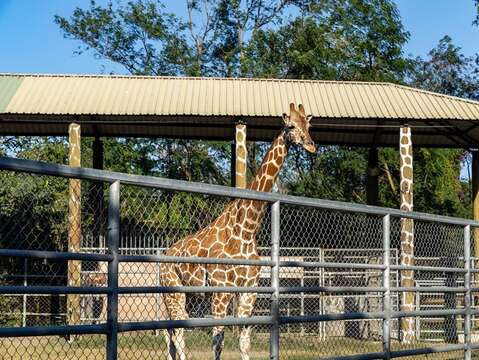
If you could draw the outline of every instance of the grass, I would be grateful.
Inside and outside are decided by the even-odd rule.
[[[80,336],[71,343],[60,337],[37,337],[0,339],[0,358],[7,360],[45,359],[54,360],[66,359],[75,360],[90,360],[104,359],[106,338],[99,335]],[[293,334],[282,334],[280,351],[281,359],[296,360],[309,360],[338,355],[347,355],[360,353],[381,351],[382,346],[381,342],[338,337],[322,340],[315,336],[304,336]],[[157,336],[151,332],[122,333],[119,337],[119,359],[144,360],[157,360],[166,359],[166,347],[163,335],[161,333]],[[195,330],[186,332],[188,359],[212,359],[210,331],[206,330]],[[251,352],[251,360],[264,360],[269,359],[269,338],[267,334],[257,333],[252,335]],[[221,359],[228,360],[239,359],[238,342],[237,332],[227,331],[225,337],[225,348]],[[458,352],[454,354],[435,354],[424,356],[436,360],[440,358],[447,359],[462,358],[462,353]],[[418,343],[414,347],[424,347],[432,344]],[[401,346],[396,341],[393,345],[393,349],[397,349]]]

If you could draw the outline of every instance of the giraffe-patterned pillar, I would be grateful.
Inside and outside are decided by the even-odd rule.
[[[81,230],[81,184],[79,179],[69,179],[69,201],[68,205],[69,209],[68,224],[68,252],[80,252]],[[81,158],[80,143],[81,137],[79,124],[73,123],[69,127],[69,165],[73,167],[81,167]],[[80,296],[77,294],[69,294],[67,297],[67,320],[69,325],[75,325],[80,323]],[[81,266],[81,262],[77,260],[70,260],[68,263],[68,286],[81,286],[81,280],[80,276]]]
[[[406,211],[413,211],[413,160],[411,130],[408,126],[400,127],[400,190],[401,194],[400,209]],[[414,266],[414,224],[412,219],[401,219],[400,240],[401,253],[400,254],[400,261],[401,265]],[[411,317],[401,318],[401,341],[408,344],[415,340],[415,319]],[[415,297],[413,292],[403,292],[401,300],[401,311],[414,311],[415,307]],[[401,270],[401,287],[414,287],[414,271],[410,270]]]
[[[247,181],[246,177],[247,163],[246,133],[246,125],[242,123],[236,124],[235,139],[236,154],[235,165],[235,183],[236,187],[241,188],[246,188]]]

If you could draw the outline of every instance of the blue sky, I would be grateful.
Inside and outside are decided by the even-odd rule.
[[[0,72],[43,73],[99,73],[106,72],[125,73],[122,68],[114,64],[96,59],[90,54],[75,55],[74,52],[80,44],[76,41],[65,39],[53,20],[55,14],[69,16],[75,6],[87,6],[90,0],[0,0],[0,31],[2,35],[0,43]],[[411,38],[406,47],[406,54],[424,55],[446,34],[450,35],[458,46],[462,47],[465,54],[470,55],[478,52],[479,28],[471,26],[474,15],[473,0],[396,0],[405,26],[411,34]],[[183,11],[183,0],[167,0],[163,1],[171,11],[178,13]]]

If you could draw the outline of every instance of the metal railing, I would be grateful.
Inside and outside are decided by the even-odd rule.
[[[108,262],[108,285],[101,287],[48,286],[26,286],[6,285],[0,287],[0,294],[107,294],[107,321],[101,324],[22,327],[0,327],[0,337],[18,337],[66,335],[102,334],[107,336],[106,356],[108,360],[118,359],[118,334],[131,331],[221,326],[266,325],[270,326],[270,359],[280,359],[280,329],[282,325],[349,320],[382,320],[382,351],[336,357],[336,359],[356,359],[391,358],[452,351],[464,351],[464,359],[471,359],[472,350],[479,347],[471,342],[472,316],[479,312],[472,309],[472,293],[479,290],[471,286],[472,274],[479,271],[471,268],[471,227],[478,228],[479,222],[463,219],[370,206],[265,193],[227,187],[88,169],[78,168],[10,158],[0,158],[0,170],[102,182],[109,184],[108,205],[108,254],[58,252],[52,251],[0,249],[0,257],[93,261]],[[123,255],[119,253],[120,229],[120,188],[123,184],[159,189],[263,201],[271,205],[271,260],[244,260],[221,258],[174,257],[161,255]],[[280,211],[284,205],[289,205],[343,212],[367,214],[382,219],[383,260],[381,264],[368,264],[315,261],[280,261],[281,225]],[[252,316],[248,318],[225,318],[221,319],[201,318],[182,320],[168,320],[121,322],[118,318],[118,303],[120,294],[173,293],[198,293],[231,293],[250,292],[270,294],[270,314],[266,316]],[[118,280],[119,264],[124,262],[181,263],[265,266],[271,269],[271,286],[251,287],[210,286],[206,287],[180,286],[176,287],[162,286],[120,286]],[[459,226],[463,228],[464,252],[462,256],[464,267],[449,266],[411,266],[390,264],[391,234],[391,218],[406,218],[421,221]],[[391,322],[400,318],[418,316],[464,316],[464,344],[449,344],[409,349],[393,350],[391,346]],[[337,314],[322,314],[283,316],[280,312],[280,297],[286,293],[345,293],[381,293],[383,310],[375,312],[348,312]],[[382,286],[280,286],[280,268],[310,268],[374,269],[383,273]],[[464,308],[409,311],[394,311],[391,306],[392,292],[427,292],[460,293],[465,297]],[[464,285],[459,287],[439,286],[421,288],[415,287],[392,286],[390,282],[391,270],[437,271],[464,275]]]

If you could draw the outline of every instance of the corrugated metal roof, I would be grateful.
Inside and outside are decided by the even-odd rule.
[[[56,134],[65,130],[64,123],[73,119],[84,123],[83,133],[98,133],[115,136],[172,136],[210,138],[231,138],[234,120],[240,118],[248,123],[249,135],[256,139],[270,139],[281,123],[279,119],[283,112],[288,112],[290,102],[303,103],[308,113],[314,116],[315,139],[325,143],[338,144],[369,144],[374,140],[381,146],[396,142],[396,129],[383,129],[378,139],[376,126],[380,123],[398,124],[404,121],[432,129],[416,131],[416,143],[421,145],[468,146],[476,145],[479,138],[479,128],[475,125],[479,117],[479,102],[454,97],[389,83],[317,81],[302,80],[252,79],[173,77],[61,75],[36,75],[0,74],[0,134]],[[470,139],[466,140],[459,132],[467,130]]]
[[[389,83],[317,81],[300,80],[251,79],[172,77],[39,75],[22,75],[0,74],[0,92],[14,81],[18,86],[2,112],[6,114],[56,114],[79,115],[144,115],[175,116],[180,115],[203,116],[278,117],[287,110],[290,102],[303,103],[309,113],[321,118],[446,119],[479,120],[479,102],[453,97]]]

